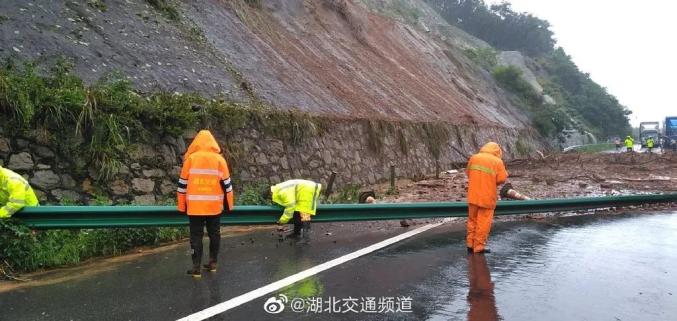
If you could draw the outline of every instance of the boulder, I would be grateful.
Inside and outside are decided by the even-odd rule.
[[[28,170],[34,168],[34,163],[32,157],[28,152],[22,152],[17,154],[11,155],[8,163],[7,167],[14,170]]]
[[[82,182],[81,186],[82,190],[87,193],[91,194],[94,192],[94,188],[91,179],[87,178]]]
[[[139,161],[143,159],[151,158],[155,156],[155,151],[153,147],[153,146],[145,144],[138,144],[133,146],[128,153],[130,159],[135,161]]]
[[[331,164],[333,159],[330,151],[329,150],[325,150],[322,154],[322,158],[325,164]]]
[[[55,153],[51,150],[48,148],[44,146],[37,146],[37,147],[33,149],[36,155],[37,154],[39,157],[44,158],[53,158],[55,157]]]
[[[134,171],[142,170],[141,169],[141,165],[138,163],[132,163],[130,166],[130,168]]]
[[[114,181],[113,181],[110,186],[111,190],[114,195],[127,195],[129,192],[129,186],[124,180],[118,179]]]
[[[260,153],[255,157],[256,163],[256,164],[261,165],[268,165],[269,163],[269,161],[267,157],[264,153]]]
[[[160,155],[164,162],[166,164],[171,166],[176,165],[177,161],[177,157],[173,147],[169,146],[171,145],[160,145]]]
[[[158,178],[162,178],[166,176],[166,174],[163,170],[159,169],[148,169],[146,170],[142,170],[144,177]]]
[[[46,193],[40,190],[34,189],[34,192],[40,204],[44,204],[44,203],[48,202],[48,198]]]
[[[35,172],[33,177],[30,181],[31,185],[39,188],[45,190],[49,190],[54,189],[60,186],[60,177],[50,170],[40,170]]]
[[[118,170],[118,174],[125,176],[130,174],[130,170],[129,167],[123,164],[123,166],[122,164]]]
[[[0,138],[0,153],[9,153],[11,150],[10,143],[8,139],[4,138]]]
[[[66,188],[67,189],[72,189],[76,187],[78,185],[77,184],[73,178],[69,175],[67,174],[63,174],[65,175],[61,175],[61,181],[62,187]]]
[[[168,176],[170,178],[174,180],[178,180],[179,176],[181,172],[182,168],[178,166],[174,166]]]
[[[37,167],[37,169],[42,170],[47,169],[51,169],[51,166],[46,164],[39,164],[35,167]]]
[[[154,205],[156,204],[156,200],[154,195],[152,194],[147,194],[145,195],[135,196],[133,202],[136,205]]]
[[[155,182],[150,179],[134,178],[132,181],[132,185],[134,192],[150,193],[154,190],[155,184]]]
[[[16,143],[19,148],[25,148],[31,143],[27,140],[23,139],[18,139],[17,138]]]
[[[280,160],[280,165],[284,170],[288,170],[290,167],[286,156],[283,156]]]
[[[51,191],[51,193],[56,199],[56,200],[65,204],[69,204],[73,202],[79,202],[81,199],[81,195],[76,192],[71,190],[56,189]]]
[[[160,188],[160,192],[164,195],[169,195],[175,192],[177,188],[177,184],[171,181],[167,180],[163,180],[161,183]]]
[[[308,167],[311,169],[315,169],[321,167],[323,165],[322,161],[321,161],[317,159],[314,159],[308,163]]]

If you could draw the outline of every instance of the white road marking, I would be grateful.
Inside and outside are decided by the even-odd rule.
[[[241,295],[178,320],[179,321],[201,321],[234,308],[241,305],[288,286],[304,279],[352,260],[383,248],[428,230],[443,224],[441,221],[440,223],[430,224],[385,240],[372,245],[308,269],[275,282]]]

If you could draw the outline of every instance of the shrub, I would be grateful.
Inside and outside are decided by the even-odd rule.
[[[168,19],[174,21],[180,21],[180,15],[174,4],[167,0],[146,0],[148,4],[149,4],[157,10],[164,16]]]
[[[470,59],[477,64],[484,68],[488,70],[492,70],[496,67],[497,63],[497,53],[491,46],[486,48],[477,48],[473,49],[469,48],[464,50],[463,53]]]
[[[542,100],[541,96],[522,76],[522,71],[518,68],[514,66],[499,66],[494,69],[493,75],[497,82],[504,88],[518,96],[525,103],[532,106],[541,104]]]
[[[187,237],[188,233],[188,228],[165,228],[106,229],[96,230],[54,230],[33,232],[29,228],[14,220],[0,220],[0,265],[5,264],[9,265],[10,270],[21,272],[33,271],[39,269],[76,264],[93,257],[124,254],[136,247],[144,245],[157,245],[164,242],[175,241]]]

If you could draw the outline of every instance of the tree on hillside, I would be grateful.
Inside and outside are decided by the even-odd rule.
[[[555,41],[553,32],[549,29],[551,25],[546,21],[538,18],[528,13],[515,12],[507,1],[500,4],[488,6],[483,0],[425,0],[430,4],[451,24],[455,25],[475,36],[486,41],[496,48],[503,50],[516,50],[534,56],[550,53],[554,49]]]
[[[606,89],[593,81],[588,74],[582,73],[562,48],[558,48],[550,54],[540,59],[540,63],[549,74],[550,81],[554,83],[568,108],[576,110],[592,128],[597,129],[597,134],[603,137],[626,134],[630,132],[630,126],[628,117],[632,112],[624,106],[612,95],[608,93]]]

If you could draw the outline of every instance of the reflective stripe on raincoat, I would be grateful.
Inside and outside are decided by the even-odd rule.
[[[187,214],[203,216],[221,214],[224,210],[224,206],[229,211],[233,209],[234,202],[233,189],[229,171],[226,161],[220,154],[220,149],[212,134],[206,130],[202,130],[196,136],[186,152],[177,188],[178,210]]]
[[[469,160],[466,169],[466,173],[468,177],[468,203],[476,205],[483,208],[495,209],[497,200],[497,185],[506,181],[508,174],[501,159],[502,155],[500,146],[497,143],[491,142],[483,146],[478,153],[472,156]]]

